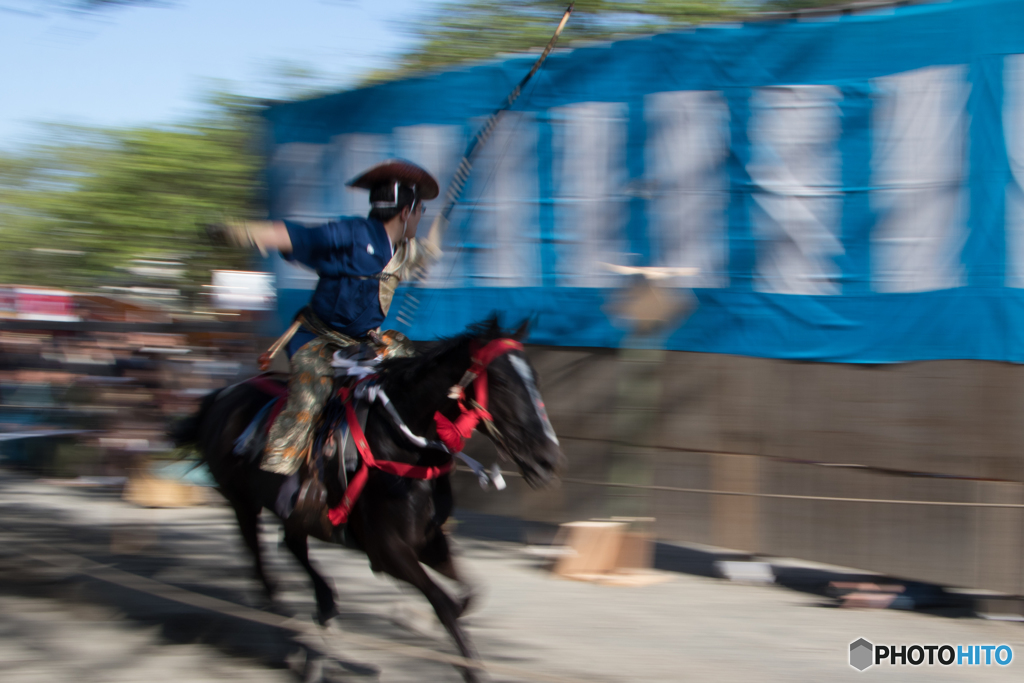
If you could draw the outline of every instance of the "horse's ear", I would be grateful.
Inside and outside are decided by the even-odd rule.
[[[517,329],[511,335],[516,341],[523,342],[528,337],[530,328],[532,322],[530,318],[527,318],[522,321]]]
[[[501,327],[499,313],[498,311],[492,311],[488,318],[483,321],[482,328],[485,333],[493,335],[501,333]]]

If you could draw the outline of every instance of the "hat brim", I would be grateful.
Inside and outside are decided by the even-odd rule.
[[[370,190],[381,185],[393,183],[397,181],[410,186],[415,186],[417,197],[422,200],[431,200],[439,196],[439,187],[437,181],[430,173],[412,162],[402,159],[390,159],[374,166],[355,178],[346,183],[347,186]]]

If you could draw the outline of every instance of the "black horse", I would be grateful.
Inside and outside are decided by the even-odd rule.
[[[403,477],[370,468],[362,493],[354,502],[343,534],[347,544],[365,551],[374,571],[384,572],[421,590],[465,658],[476,657],[457,620],[471,599],[470,587],[458,576],[442,526],[452,509],[450,474],[427,480]],[[235,454],[235,442],[268,400],[267,394],[245,383],[208,395],[196,415],[182,423],[172,435],[179,445],[193,444],[199,449],[222,493],[234,509],[245,543],[253,554],[256,575],[272,598],[275,586],[264,572],[258,538],[258,517],[264,507],[279,510],[278,497],[288,477],[260,470],[259,459]],[[526,325],[507,335],[493,319],[471,327],[460,336],[418,345],[415,356],[382,361],[374,382],[383,388],[410,432],[430,440],[437,440],[436,411],[455,422],[461,413],[458,402],[449,396],[453,386],[464,380],[476,354],[494,340],[525,338]],[[503,455],[516,462],[530,486],[542,486],[557,476],[565,461],[536,389],[536,374],[520,350],[499,353],[483,370],[493,423],[484,431]],[[434,444],[415,446],[380,402],[372,402],[366,419],[365,435],[375,460],[426,466],[443,466],[452,456]],[[284,542],[312,578],[320,623],[324,623],[336,614],[334,591],[309,562],[306,529],[286,520]],[[343,497],[340,457],[328,457],[322,469],[329,506],[337,506]],[[465,592],[458,602],[432,580],[421,563],[456,581]],[[476,680],[473,669],[461,669],[465,680]]]

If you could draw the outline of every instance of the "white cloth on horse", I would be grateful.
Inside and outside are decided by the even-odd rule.
[[[335,376],[349,376],[358,378],[362,378],[377,372],[377,368],[382,357],[378,356],[370,359],[361,359],[352,357],[346,354],[346,350],[342,349],[334,352],[330,365],[335,368]]]
[[[382,386],[375,384],[362,384],[355,388],[354,397],[369,402],[378,402],[383,406],[394,424],[410,442],[421,448],[431,448],[451,453],[449,449],[441,442],[429,440],[412,432],[402,419],[388,397]],[[461,451],[453,455],[467,464],[477,477],[481,487],[486,490],[492,482],[497,490],[502,490],[507,486],[496,462],[489,474],[482,464]]]

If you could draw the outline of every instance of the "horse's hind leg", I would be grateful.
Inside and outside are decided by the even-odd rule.
[[[458,583],[462,591],[462,595],[457,604],[457,617],[461,616],[466,610],[474,598],[475,592],[474,587],[460,575],[454,563],[447,537],[442,531],[437,530],[422,549],[419,554],[419,561],[446,577]]]
[[[259,506],[247,506],[238,500],[231,500],[243,539],[253,556],[255,575],[263,585],[268,597],[272,599],[276,590],[275,586],[268,578],[264,570],[258,534],[258,522],[261,509]]]
[[[461,608],[445,591],[432,580],[420,564],[416,552],[409,546],[396,539],[390,544],[391,551],[380,564],[384,571],[396,578],[411,584],[422,592],[434,609],[440,621],[452,637],[462,656],[467,659],[477,659],[469,640],[457,621]],[[478,680],[475,669],[459,667],[466,682],[473,683]]]
[[[317,604],[317,618],[321,626],[338,614],[333,590],[323,577],[313,567],[308,557],[308,550],[307,535],[291,532],[286,529],[284,541],[287,546],[309,575],[313,583]]]

